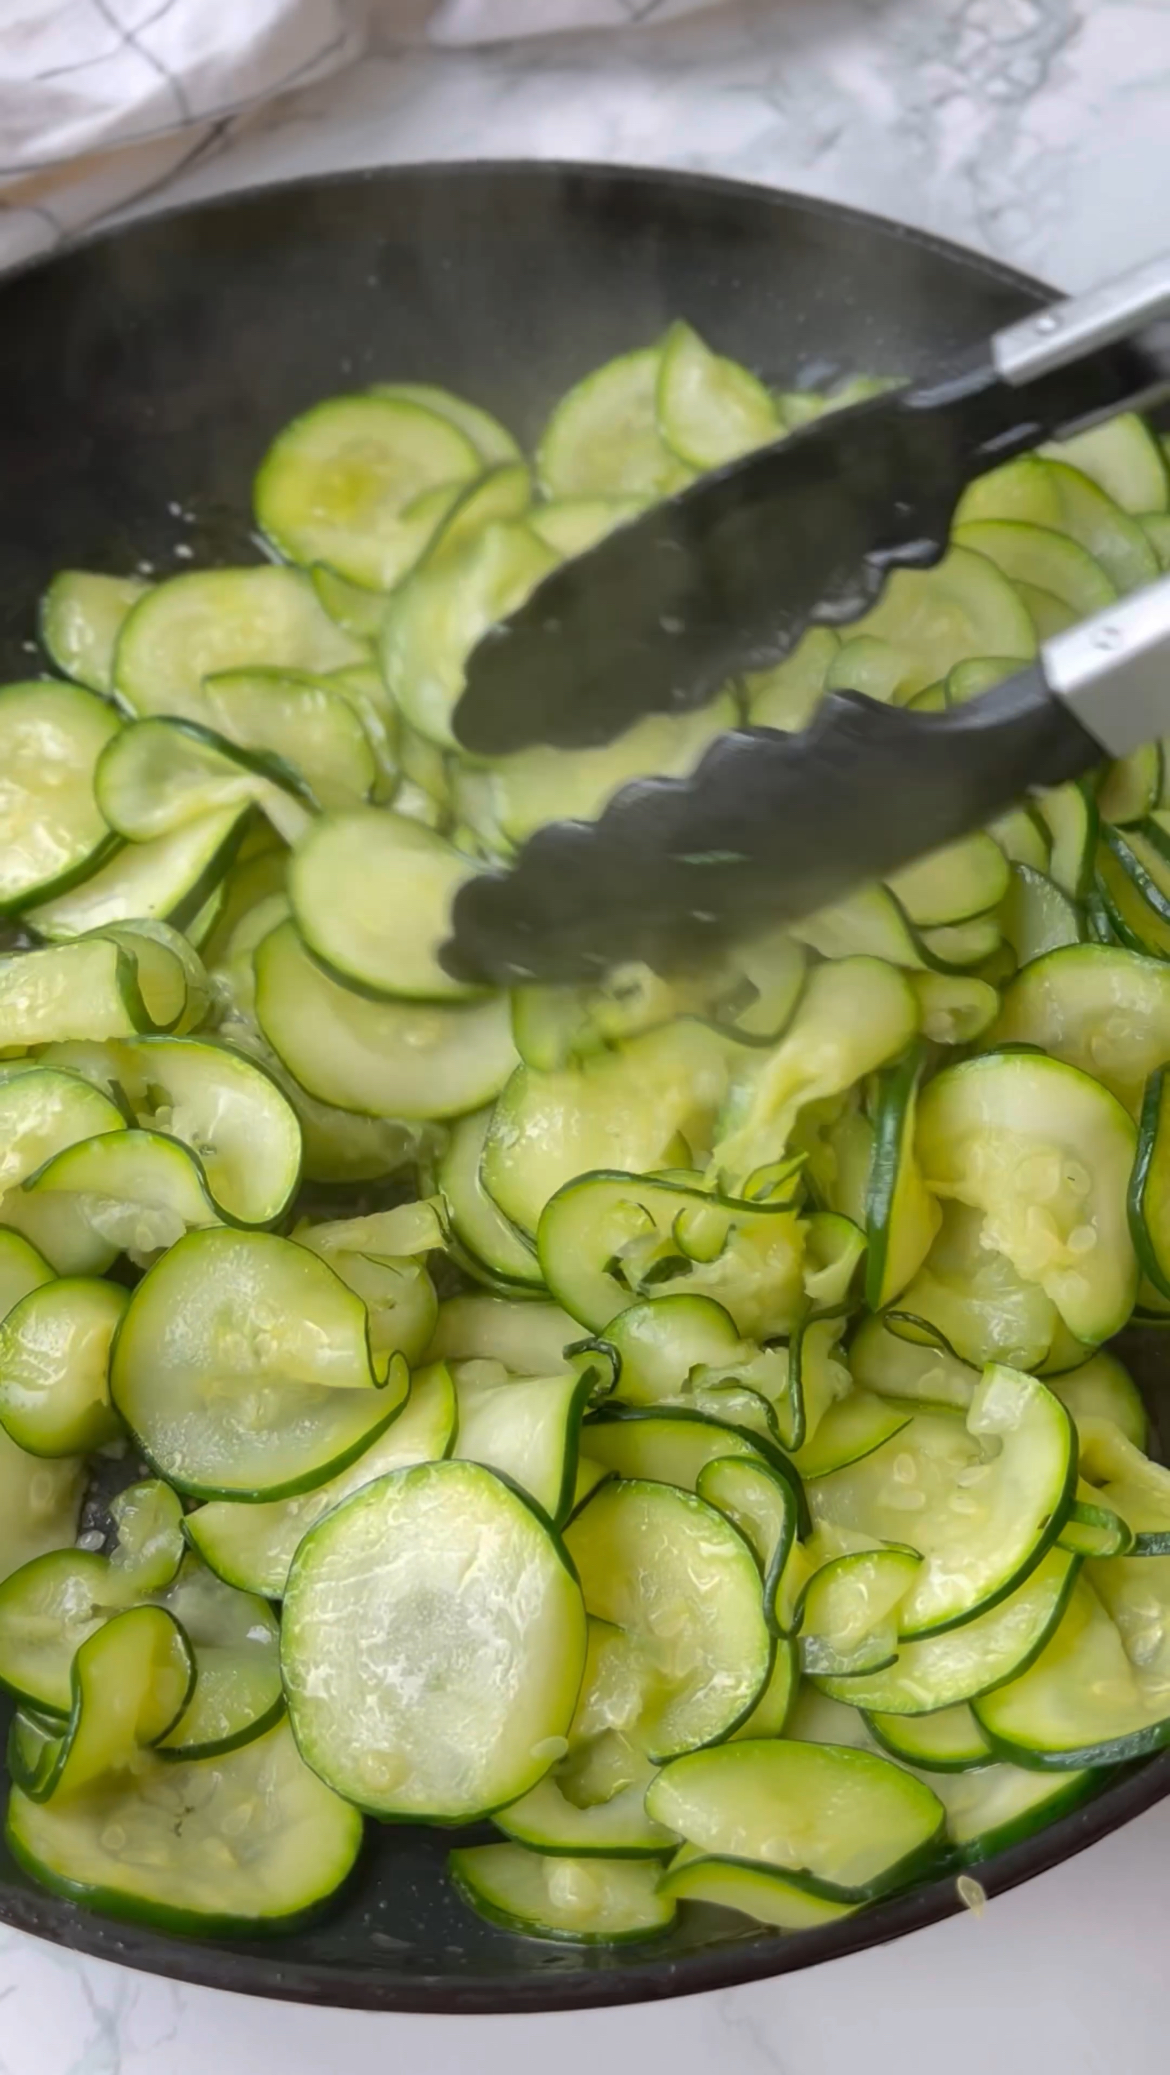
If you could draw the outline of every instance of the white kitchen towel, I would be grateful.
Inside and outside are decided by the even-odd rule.
[[[424,34],[437,44],[464,44],[575,29],[632,29],[692,13],[712,0],[438,0],[431,10],[414,0],[0,0],[0,269],[50,249],[108,212],[163,187],[183,167],[214,146],[231,124],[259,102],[308,84],[358,57],[372,11],[392,33],[414,34],[421,20]]]

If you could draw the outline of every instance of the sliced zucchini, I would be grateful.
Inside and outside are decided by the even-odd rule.
[[[309,1490],[338,1474],[388,1426],[407,1398],[406,1366],[395,1359],[384,1387],[377,1389],[367,1342],[365,1308],[325,1263],[301,1247],[269,1234],[220,1230],[187,1234],[149,1272],[135,1290],[118,1339],[111,1372],[111,1396],[147,1460],[179,1490],[196,1497],[275,1499]]]
[[[253,489],[257,523],[283,556],[301,563],[325,562],[351,582],[389,591],[418,559],[435,528],[425,509],[420,518],[417,505],[426,490],[466,480],[479,473],[481,456],[452,420],[414,401],[375,394],[353,394],[321,402],[291,422],[278,435],[262,461]]]
[[[104,747],[119,733],[119,719],[108,703],[75,685],[40,680],[0,686],[0,756],[5,774],[0,806],[0,914],[8,914],[67,891],[91,875],[115,845],[94,794],[94,771]]]
[[[1100,817],[1105,823],[1126,827],[1140,823],[1158,807],[1163,787],[1163,752],[1159,742],[1142,745],[1127,756],[1111,763],[1103,774],[1097,801]]]
[[[128,1130],[95,1138],[57,1154],[23,1186],[33,1198],[33,1207],[51,1229],[59,1218],[63,1232],[78,1226],[92,1236],[93,1264],[89,1272],[106,1263],[109,1251],[125,1251],[141,1260],[175,1243],[185,1232],[218,1224],[219,1220],[198,1162],[185,1146],[162,1133]]]
[[[219,672],[255,667],[324,673],[365,659],[369,651],[335,625],[318,602],[309,578],[292,569],[263,566],[184,573],[159,584],[134,606],[121,629],[114,657],[114,691],[135,715],[173,714],[207,723],[209,712],[202,686],[205,677]]]
[[[850,1343],[848,1357],[850,1373],[859,1388],[882,1396],[934,1406],[951,1406],[966,1414],[979,1381],[979,1371],[956,1356],[950,1349],[930,1341],[916,1343],[888,1330],[880,1318],[867,1317]]]
[[[922,1568],[922,1559],[914,1549],[891,1547],[849,1552],[820,1565],[802,1589],[795,1612],[801,1668],[806,1675],[845,1678],[881,1670],[896,1662],[901,1607]]]
[[[906,698],[946,677],[954,665],[973,657],[1029,658],[1035,653],[1036,637],[1029,615],[1010,583],[1005,581],[980,539],[969,538],[972,528],[958,529],[948,553],[932,570],[897,570],[888,581],[877,605],[851,626],[851,640],[867,636],[887,642],[906,659],[898,695]]]
[[[111,1344],[128,1302],[128,1293],[119,1286],[96,1280],[62,1278],[29,1292],[0,1322],[0,1419],[13,1440],[32,1455],[54,1457],[83,1455],[119,1437],[122,1426],[109,1401],[108,1382]]]
[[[795,1118],[806,1103],[838,1094],[903,1050],[918,1030],[917,1002],[906,976],[875,958],[844,958],[813,970],[788,1030],[773,1051],[736,1073],[718,1124],[713,1160],[723,1175],[737,1180],[784,1155]]]
[[[700,1469],[694,1485],[699,1496],[727,1516],[753,1548],[763,1574],[765,1616],[775,1635],[783,1634],[788,1622],[782,1583],[796,1535],[799,1507],[793,1486],[773,1465],[745,1455],[715,1456]],[[781,1715],[786,1715],[792,1697],[795,1663],[788,1663],[785,1652],[776,1652],[784,1688]],[[764,1703],[762,1699],[737,1735],[751,1734],[754,1718]],[[781,1733],[758,1728],[757,1734]]]
[[[770,1869],[738,1859],[717,1857],[683,1846],[661,1878],[659,1892],[668,1898],[695,1901],[734,1911],[785,1932],[815,1929],[838,1921],[862,1906],[861,1901],[835,1900],[796,1885]]]
[[[691,774],[714,739],[737,724],[737,709],[731,694],[724,694],[707,705],[688,713],[648,715],[607,744],[569,751],[541,745],[501,757],[479,776],[484,789],[491,827],[506,844],[520,845],[550,820],[594,820],[623,786],[649,776],[681,777]]]
[[[1090,1770],[1044,1774],[1001,1763],[989,1764],[961,1773],[930,1776],[947,1812],[947,1835],[967,1865],[976,1865],[1028,1837],[1060,1815],[1077,1806],[1100,1785],[1101,1774]]]
[[[58,669],[66,676],[98,693],[108,695],[112,689],[113,657],[119,633],[129,610],[151,587],[140,579],[67,569],[54,577],[40,601],[39,632],[42,645]]]
[[[457,1237],[470,1256],[470,1273],[480,1275],[485,1271],[503,1283],[537,1291],[543,1289],[543,1278],[533,1244],[500,1211],[481,1181],[481,1161],[493,1115],[491,1106],[454,1121],[447,1146],[435,1175]]]
[[[458,747],[450,723],[463,689],[466,658],[488,628],[514,611],[558,561],[553,551],[523,522],[495,522],[451,553],[423,563],[393,594],[383,624],[378,652],[387,687],[409,725],[444,749]]]
[[[1147,1083],[1140,1116],[1137,1152],[1129,1187],[1129,1221],[1132,1240],[1144,1275],[1163,1296],[1170,1297],[1170,1091],[1165,1068],[1160,1066]]]
[[[265,1037],[296,1079],[319,1101],[366,1116],[432,1119],[460,1115],[480,1107],[500,1090],[516,1064],[505,995],[466,1005],[365,1002],[318,969],[300,945],[295,928],[287,922],[267,936],[255,951],[257,1017]]]
[[[205,1562],[231,1586],[272,1599],[283,1597],[292,1560],[301,1541],[317,1521],[357,1491],[392,1471],[443,1458],[451,1451],[456,1428],[456,1400],[450,1372],[440,1363],[414,1374],[407,1403],[392,1424],[339,1475],[298,1496],[267,1503],[215,1501],[186,1516],[185,1531]]]
[[[1097,1081],[1060,1061],[1030,1053],[998,1053],[945,1069],[928,1087],[918,1113],[917,1152],[927,1183],[940,1194],[957,1198],[983,1212],[983,1243],[1004,1253],[1021,1275],[1041,1284],[1074,1334],[1092,1346],[1108,1338],[1126,1322],[1134,1301],[1138,1271],[1125,1217],[1126,1193],[1135,1150],[1134,1127],[1119,1103]]]
[[[180,929],[192,919],[222,880],[239,846],[247,808],[238,803],[209,812],[161,837],[122,847],[77,887],[28,909],[27,922],[44,939],[61,942],[142,918],[163,920]]]
[[[970,1706],[964,1702],[932,1714],[911,1716],[872,1714],[865,1719],[872,1736],[896,1759],[932,1774],[959,1774],[989,1765],[992,1753]]]
[[[499,1362],[515,1376],[553,1375],[572,1366],[567,1354],[570,1344],[581,1341],[577,1323],[552,1303],[518,1302],[478,1293],[455,1296],[442,1304],[426,1356],[429,1361],[484,1359]]]
[[[774,442],[785,434],[773,397],[761,381],[739,363],[712,352],[690,325],[678,320],[669,330],[663,343],[656,387],[656,413],[659,429],[666,443],[689,467],[700,470],[718,468],[757,447]]]
[[[122,1581],[130,1592],[143,1594],[160,1590],[173,1582],[185,1551],[182,1502],[170,1486],[158,1479],[148,1479],[124,1488],[111,1500],[109,1510],[117,1539],[109,1558],[112,1576]]]
[[[991,836],[976,833],[917,860],[889,877],[888,884],[914,925],[925,928],[964,921],[984,914],[1000,902],[1008,888],[1008,869],[1003,853]]]
[[[0,1194],[6,1196],[66,1148],[102,1135],[124,1131],[126,1119],[121,1109],[102,1092],[81,1076],[47,1067],[36,1067],[0,1083]]]
[[[478,1464],[448,1461],[401,1470],[356,1493],[322,1520],[299,1545],[283,1602],[282,1663],[292,1725],[303,1755],[339,1792],[380,1815],[443,1822],[464,1821],[510,1803],[535,1785],[564,1748],[585,1661],[585,1619],[580,1590],[553,1531],[515,1490]]]
[[[638,497],[608,497],[571,497],[540,504],[530,511],[528,522],[535,533],[560,556],[569,559],[586,552],[609,533],[638,515],[645,507],[645,499]]]
[[[1040,1283],[1023,1278],[1005,1254],[984,1244],[984,1221],[981,1212],[954,1201],[945,1201],[941,1229],[925,1265],[885,1318],[891,1333],[935,1346],[945,1344],[961,1361],[977,1369],[992,1360],[1031,1372],[1047,1361],[1058,1331],[1064,1331],[1054,1303]]]
[[[206,1568],[195,1554],[187,1554],[175,1578],[156,1601],[176,1618],[194,1653],[195,1685],[186,1707],[154,1747],[171,1759],[216,1758],[267,1732],[285,1711],[279,1659],[279,1625],[270,1607],[256,1595],[235,1590]]]
[[[390,1353],[401,1353],[408,1363],[418,1362],[433,1333],[439,1307],[426,1264],[427,1255],[444,1244],[444,1229],[434,1202],[418,1202],[352,1219],[297,1225],[292,1237],[325,1260],[366,1305],[369,1341],[378,1367]]]
[[[379,771],[373,730],[363,718],[368,702],[357,702],[347,692],[343,676],[322,677],[288,668],[249,667],[224,670],[208,677],[203,690],[214,724],[228,740],[251,754],[278,759],[292,769],[325,810],[344,809],[366,800],[378,785]]]
[[[81,1458],[36,1459],[23,1450],[0,1430],[0,1578],[6,1578],[33,1559],[71,1544],[76,1536],[82,1496],[86,1481],[85,1466]]]
[[[1078,1428],[1087,1419],[1107,1420],[1113,1423],[1132,1446],[1144,1451],[1148,1434],[1148,1420],[1140,1393],[1120,1360],[1110,1350],[1100,1350],[1088,1362],[1047,1379],[1048,1387],[1064,1402]]]
[[[142,1125],[180,1139],[197,1157],[217,1214],[231,1222],[249,1226],[271,1224],[281,1217],[297,1189],[301,1162],[301,1132],[294,1109],[266,1069],[222,1043],[196,1038],[150,1037],[115,1048],[119,1081]]]
[[[942,1220],[937,1198],[926,1189],[914,1150],[918,1093],[925,1057],[920,1045],[911,1045],[902,1061],[880,1074],[873,1115],[874,1137],[866,1200],[866,1304],[873,1313],[886,1309],[919,1271],[928,1254]]]
[[[1028,866],[1016,864],[1011,867],[1011,884],[998,912],[999,925],[1020,969],[1053,951],[1081,943],[1087,934],[1085,921],[1079,905],[1054,880]]]
[[[475,447],[484,465],[490,467],[520,460],[521,454],[516,441],[504,425],[483,407],[445,389],[425,383],[397,382],[372,384],[370,392],[375,397],[418,405],[448,421]]]
[[[592,1376],[567,1373],[543,1377],[496,1377],[479,1375],[480,1363],[463,1364],[456,1378],[457,1438],[453,1453],[459,1458],[499,1471],[556,1523],[562,1523],[574,1507],[580,1427],[593,1387]]]
[[[294,916],[304,942],[314,957],[338,982],[373,998],[456,1000],[480,991],[448,975],[438,953],[452,934],[452,905],[458,889],[472,873],[468,859],[439,836],[418,823],[383,809],[361,809],[318,818],[293,851],[288,882]]]
[[[580,1945],[623,1945],[661,1935],[671,1927],[678,1909],[674,1899],[659,1892],[657,1865],[643,1866],[623,1858],[612,1859],[548,1856],[515,1843],[463,1847],[451,1853],[448,1864],[456,1889],[478,1914],[503,1929],[534,1938]]]
[[[362,584],[353,583],[326,563],[318,562],[310,566],[309,573],[317,598],[328,615],[342,629],[356,639],[376,640],[387,603],[387,591]]]
[[[58,1734],[73,1705],[72,1666],[80,1645],[105,1622],[134,1603],[139,1595],[123,1574],[113,1568],[108,1557],[71,1548],[50,1550],[20,1566],[0,1586],[0,1682],[24,1705],[56,1718]]]
[[[996,1754],[1028,1768],[1061,1770],[1126,1761],[1160,1748],[1170,1739],[1170,1705],[1163,1670],[1156,1660],[1147,1670],[1137,1654],[1129,1657],[1117,1628],[1088,1579],[1079,1579],[1058,1628],[1033,1664],[995,1692],[985,1694],[974,1703],[979,1725]]]
[[[102,935],[88,941],[0,957],[0,1041],[6,1050],[69,1040],[96,1041],[169,1026],[178,1019],[186,994],[181,971],[171,974],[171,987],[154,989],[125,939]]]
[[[1042,450],[1046,455],[1063,460],[1094,480],[1124,511],[1138,513],[1165,511],[1170,500],[1166,463],[1158,443],[1142,419],[1134,413],[1126,413],[1069,440],[1052,444]]]
[[[301,1760],[287,1725],[279,1724],[266,1735],[214,1762],[168,1763],[157,1757],[136,1774],[104,1781],[89,1795],[39,1804],[14,1788],[9,1807],[6,1840],[18,1864],[49,1889],[111,1916],[140,1920],[180,1936],[254,1936],[286,1932],[319,1912],[351,1872],[361,1843],[362,1823],[358,1812],[326,1788]]]
[[[536,457],[537,476],[548,498],[629,496],[653,498],[669,495],[691,480],[693,472],[664,441],[658,422],[658,388],[662,363],[661,345],[622,355],[584,377],[557,405],[540,439]]]
[[[163,1738],[187,1704],[194,1686],[195,1668],[189,1642],[172,1614],[158,1606],[140,1606],[117,1612],[81,1642],[71,1668],[72,1704],[67,1724],[55,1744],[42,1746],[35,1773],[24,1772],[17,1785],[33,1802],[53,1801],[64,1805],[98,1789],[105,1781],[133,1772],[143,1750]]]
[[[1103,1082],[1135,1115],[1139,1109],[1147,1079],[1170,1053],[1170,969],[1160,962],[1115,945],[1085,944],[1052,952],[1019,974],[1004,993],[999,1017],[988,1037],[991,1044],[1025,1043],[1036,1046]]]
[[[606,1326],[606,1341],[619,1353],[619,1396],[625,1404],[646,1405],[682,1397],[692,1379],[697,1382],[703,1372],[714,1369],[725,1375],[741,1363],[746,1369],[761,1352],[743,1340],[727,1310],[708,1296],[677,1295],[646,1299],[623,1310]],[[787,1361],[781,1354],[781,1385],[786,1382]]]
[[[622,1169],[641,1174],[673,1162],[681,1137],[688,1147],[706,1147],[728,1082],[728,1042],[697,1021],[681,1019],[555,1074],[518,1070],[502,1094],[489,1127],[481,1164],[482,1182],[497,1205],[520,1230],[535,1237],[543,1209],[560,1187],[585,1173],[621,1163]]]
[[[761,1204],[653,1177],[601,1172],[567,1183],[548,1203],[539,1221],[538,1248],[546,1284],[563,1307],[592,1331],[601,1331],[630,1301],[654,1291],[667,1296],[682,1286],[686,1293],[713,1297],[727,1309],[741,1334],[759,1341],[792,1330],[803,1308],[802,1262],[803,1230],[791,1199]]]
[[[815,1519],[890,1542],[910,1542],[925,1560],[899,1611],[899,1629],[904,1637],[931,1635],[966,1621],[1013,1593],[1039,1562],[1059,1534],[1076,1496],[1076,1435],[1066,1409],[1040,1382],[1008,1368],[991,1366],[978,1384],[963,1429],[956,1414],[923,1411],[881,1449],[809,1486],[809,1503]]]
[[[1093,875],[1093,860],[1099,822],[1097,805],[1087,785],[1071,783],[1040,795],[1035,809],[1050,838],[1050,854],[1043,867],[1062,889],[1075,900],[1083,900],[1091,888]]]
[[[657,1674],[649,1703],[638,1724],[638,1740],[654,1763],[729,1735],[755,1706],[772,1672],[773,1640],[764,1617],[759,1571],[751,1548],[725,1515],[692,1494],[661,1483],[619,1480],[600,1485],[568,1526],[565,1543],[578,1574],[588,1613],[623,1629]]]
[[[785,1739],[731,1745],[678,1758],[661,1772],[647,1792],[647,1812],[706,1854],[773,1869],[806,1894],[832,1901],[857,1903],[887,1893],[927,1870],[942,1846],[943,1808],[931,1788],[872,1751]]]
[[[953,537],[960,547],[989,559],[1013,584],[1020,581],[1053,594],[1080,617],[1086,617],[1112,603],[1118,594],[1114,584],[1096,558],[1067,535],[1042,526],[1008,520],[970,522],[956,528]],[[984,643],[975,652],[981,654],[1006,653]]]
[[[830,1403],[811,1424],[812,1435],[792,1456],[793,1465],[805,1482],[824,1478],[875,1453],[909,1425],[912,1415],[909,1407],[893,1405],[889,1400],[862,1390],[854,1390]]]
[[[1075,1579],[1078,1559],[1058,1547],[1050,1549],[1035,1570],[1005,1599],[954,1628],[901,1644],[895,1664],[869,1676],[822,1682],[827,1695],[872,1713],[925,1716],[988,1692],[1011,1679],[1017,1678],[1040,1652],[1059,1621]]]
[[[753,1461],[768,1460],[783,1473],[789,1468],[779,1451],[770,1452],[767,1438],[705,1413],[674,1407],[644,1410],[613,1405],[602,1407],[586,1424],[582,1442],[588,1457],[623,1479],[665,1483],[693,1493],[704,1466],[718,1458],[745,1456]]]
[[[642,1777],[604,1801],[580,1807],[565,1794],[554,1771],[511,1807],[497,1812],[494,1821],[503,1834],[532,1852],[588,1858],[609,1857],[622,1860],[650,1858],[661,1859],[677,1841],[673,1834],[648,1818],[644,1809],[645,1784],[653,1774],[648,1764]]]
[[[158,716],[124,726],[99,758],[94,785],[96,797],[110,828],[132,843],[145,843],[168,835],[216,810],[255,803],[264,808],[277,792],[285,812],[316,803],[299,773],[281,760],[238,750],[201,724]]]
[[[803,728],[811,719],[825,686],[828,672],[840,645],[839,638],[830,628],[813,627],[807,631],[789,655],[780,663],[765,671],[748,673],[745,681],[750,719],[753,725],[787,731]]]

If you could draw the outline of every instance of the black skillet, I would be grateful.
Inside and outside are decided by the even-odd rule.
[[[161,574],[209,560],[257,559],[248,516],[250,475],[272,432],[309,402],[377,378],[431,380],[468,393],[531,442],[555,397],[606,357],[654,339],[672,316],[686,316],[715,345],[787,385],[856,370],[912,374],[1025,313],[1041,296],[1037,284],[954,247],[870,217],[760,189],[678,175],[577,168],[475,165],[410,169],[291,185],[160,219],[97,241],[0,289],[0,673],[30,675],[36,596],[55,569],[68,564],[125,571],[147,561]],[[953,1913],[960,1906],[953,1879],[926,1885],[838,1925],[785,1939],[715,1910],[693,1910],[669,1939],[631,1952],[579,1951],[517,1940],[471,1917],[443,1877],[448,1834],[370,1826],[366,1857],[346,1900],[319,1926],[270,1943],[188,1942],[100,1919],[33,1887],[0,1850],[0,1920],[88,1953],[218,1988],[327,2004],[434,2012],[515,2012],[665,1998],[769,1976],[882,1942]],[[991,1895],[1054,1866],[1170,1792],[1170,1752],[1114,1778],[1092,1802],[978,1869]],[[1156,1418],[1170,1383],[1156,1338],[1131,1354]]]

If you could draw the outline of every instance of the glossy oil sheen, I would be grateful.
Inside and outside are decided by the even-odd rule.
[[[131,228],[9,282],[0,292],[0,672],[27,676],[36,595],[63,565],[129,572],[145,557],[162,573],[190,566],[175,546],[191,547],[196,563],[258,559],[247,502],[251,475],[271,435],[296,412],[325,395],[381,378],[440,381],[496,411],[529,446],[556,396],[604,358],[655,339],[674,316],[686,316],[714,344],[788,386],[800,367],[814,380],[857,369],[913,374],[1035,307],[1037,285],[968,254],[874,219],[759,189],[680,176],[532,166],[422,168],[290,185]],[[0,1920],[115,1961],[226,1989],[356,2007],[442,2011],[520,2011],[653,1999],[719,1987],[796,1968],[898,1936],[961,1907],[952,1877],[820,1930],[785,1938],[709,1908],[689,1907],[671,1936],[638,1949],[581,1951],[517,1939],[472,1917],[443,1873],[451,1833],[370,1827],[366,1852],[345,1898],[320,1925],[271,1943],[181,1941],[92,1916],[34,1887],[0,1851]],[[977,1870],[992,1895],[1067,1857],[1170,1792],[1170,1753],[1117,1776],[1098,1798]],[[1156,1414],[1168,1367],[1154,1340],[1141,1376]]]

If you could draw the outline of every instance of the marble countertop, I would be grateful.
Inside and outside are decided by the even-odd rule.
[[[217,132],[157,199],[169,203],[305,172],[435,157],[552,156],[708,169],[860,205],[953,236],[1072,288],[1154,253],[1163,242],[1170,160],[1170,0],[746,0],[662,29],[441,52],[401,36],[404,0],[375,0],[367,55],[354,68]],[[1170,2002],[1164,1931],[1170,1894],[1170,1804],[1034,1884],[910,1940],[781,1981],[667,2005],[529,2019],[399,2019],[268,2004],[143,1977],[0,1930],[0,2075],[310,2075],[334,2066],[365,2075],[393,2066],[409,2075],[524,2075],[553,2064],[559,2075],[630,2074],[650,2061],[678,2075],[704,2075],[733,2063],[741,2075],[926,2075],[941,2064],[953,2075],[1162,2075]]]

